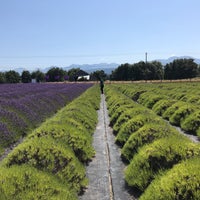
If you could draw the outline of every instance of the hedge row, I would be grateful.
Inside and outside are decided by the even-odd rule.
[[[92,135],[96,126],[97,120],[97,111],[100,101],[99,92],[96,87],[92,87],[79,97],[62,109],[53,117],[49,119],[36,129],[2,161],[0,172],[0,199],[77,199],[77,194],[81,192],[88,183],[86,176],[85,168],[84,164],[88,162],[94,156],[95,152],[92,146]]]
[[[56,113],[60,109],[84,92],[87,89],[93,85],[90,83],[86,84],[82,83],[72,83],[54,84],[50,83],[40,84],[34,84],[30,83],[28,84],[1,84],[0,87],[0,145],[0,155],[4,153],[5,149],[8,148],[22,138],[26,136],[34,129],[40,125],[45,119],[50,117]]]
[[[175,166],[181,164],[191,158],[196,158],[200,159],[200,145],[192,143],[189,139],[179,133],[176,129],[172,127],[160,117],[156,115],[153,111],[136,103],[131,99],[118,90],[116,86],[108,85],[106,89],[107,102],[112,126],[115,131],[116,137],[116,141],[122,146],[122,157],[129,163],[125,171],[125,178],[128,185],[142,194],[141,199],[144,198],[148,199],[148,196],[155,192],[149,189],[151,191],[146,193],[150,187],[158,187],[158,177],[162,178],[167,177],[167,171],[171,172],[171,170],[177,169]],[[197,192],[195,187],[191,185],[184,191],[180,188],[185,187],[180,184],[178,190],[180,195],[184,196],[186,192],[191,193],[191,196],[195,196]],[[164,199],[166,191],[169,195],[178,189],[172,187],[170,191],[161,190],[160,194]],[[193,174],[199,175],[198,167],[194,167]],[[199,179],[195,179],[194,185],[200,185]],[[174,184],[180,180],[178,179],[174,179]],[[161,197],[157,197],[154,199],[162,199]],[[184,176],[184,171],[180,173]],[[200,196],[193,198],[199,199]],[[166,188],[164,184],[162,188]],[[183,199],[189,199],[184,197]],[[173,199],[179,199],[178,197]]]
[[[200,113],[199,109],[200,107],[199,94],[198,90],[200,86],[199,84],[189,85],[183,86],[184,90],[178,87],[173,84],[153,84],[148,85],[138,84],[126,85],[121,85],[117,84],[119,85],[115,85],[120,91],[128,96],[135,101],[136,101],[146,107],[152,109],[156,113],[166,119],[172,124],[181,127],[182,129],[190,134],[192,134],[200,136]],[[176,89],[176,90],[171,86],[173,85]],[[193,95],[191,91],[195,92]]]

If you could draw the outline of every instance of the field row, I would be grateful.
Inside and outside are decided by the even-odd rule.
[[[96,87],[92,87],[79,97],[70,103],[51,118],[42,123],[41,126],[36,129],[2,161],[0,168],[0,199],[4,200],[11,199],[62,199],[77,199],[80,192],[85,188],[88,183],[86,176],[85,168],[84,164],[91,160],[95,153],[92,144],[92,135],[97,123],[97,113],[96,111],[99,107],[100,101],[99,92]]]
[[[138,103],[143,105],[148,108],[153,110],[157,115],[161,116],[172,124],[180,127],[189,134],[197,135],[200,136],[200,99],[199,101],[200,93],[200,83],[190,83],[186,84],[181,84],[133,84],[123,85],[117,84],[114,86],[121,91],[126,95]]]
[[[139,199],[144,200],[166,199],[170,200],[179,199],[199,199],[200,195],[200,145],[194,143],[186,137],[178,132],[175,128],[172,127],[152,110],[133,101],[128,94],[128,88],[121,85],[106,85],[106,98],[108,106],[110,118],[110,123],[116,136],[116,141],[121,147],[121,156],[128,165],[125,171],[125,178],[128,185],[139,195]]]
[[[78,96],[88,88],[91,87],[91,84],[4,84],[0,86],[0,139],[0,156],[4,149],[4,148],[9,147],[12,143],[16,142],[19,138],[24,136],[48,117],[52,115],[57,112],[57,110],[61,108]]]

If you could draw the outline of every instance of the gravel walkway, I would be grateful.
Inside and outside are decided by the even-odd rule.
[[[94,136],[93,145],[96,151],[96,156],[92,161],[87,168],[87,175],[90,182],[88,187],[83,195],[78,199],[83,200],[136,200],[127,192],[125,185],[123,171],[125,166],[121,160],[120,155],[120,150],[114,142],[114,135],[112,134],[112,130],[109,126],[109,120],[107,108],[104,95],[101,95],[101,100],[100,109],[98,112],[98,122]]]

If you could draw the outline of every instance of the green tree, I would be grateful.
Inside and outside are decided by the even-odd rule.
[[[66,70],[65,72],[63,69],[56,67],[54,67],[50,69],[46,74],[47,81],[54,82],[64,81],[64,78],[66,74]]]
[[[107,78],[107,74],[103,71],[105,70],[96,70],[98,71],[93,71],[95,72],[91,73],[92,80],[99,80],[97,81],[102,80],[106,80]]]
[[[200,77],[200,65],[198,65],[197,74],[198,77]]]
[[[23,83],[30,83],[31,81],[31,73],[30,72],[25,70],[25,71],[22,72],[21,79]]]
[[[124,80],[126,81],[131,79],[129,72],[130,71],[131,65],[127,63],[123,64],[122,64],[112,72],[112,78],[113,80],[117,80],[119,81]]]
[[[67,74],[69,77],[69,81],[77,81],[77,77],[78,78],[76,74],[77,74],[78,71],[80,71],[80,68],[73,68],[69,70],[68,70]]]
[[[165,65],[164,69],[165,79],[171,79],[169,80],[176,79],[183,79],[196,77],[198,74],[198,66],[194,61],[194,59],[177,59],[172,62],[168,64]]]
[[[0,83],[5,83],[6,82],[5,73],[1,72],[0,73]]]
[[[158,80],[163,78],[163,67],[161,63],[156,61],[146,63],[142,61],[139,62],[131,65],[127,63],[125,64],[120,65],[116,70],[112,72],[112,79],[115,80],[126,80],[124,81],[131,80]]]
[[[19,83],[20,81],[20,74],[17,72],[13,70],[12,70],[5,72],[5,76],[7,84],[8,83]]]
[[[36,80],[36,82],[41,82],[45,81],[45,74],[39,70],[35,70],[37,71],[33,71],[31,74],[31,78]]]
[[[162,80],[163,78],[163,67],[161,63],[157,61],[151,61],[153,62],[148,62],[147,64],[147,68],[149,69],[147,69],[149,73],[148,72],[147,79],[150,80]]]

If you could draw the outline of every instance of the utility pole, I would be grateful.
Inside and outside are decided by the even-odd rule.
[[[145,62],[147,65],[147,51],[145,54]]]
[[[147,51],[145,54],[145,82],[147,82]]]

